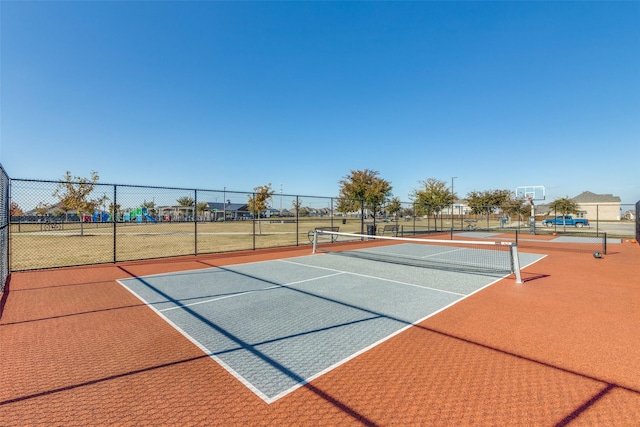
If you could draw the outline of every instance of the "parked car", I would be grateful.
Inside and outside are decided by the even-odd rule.
[[[566,215],[562,216],[557,216],[554,218],[542,220],[542,225],[549,227],[560,225],[561,226],[573,226],[579,228],[586,226],[589,226],[589,221],[586,219],[578,218],[574,218],[570,215]]]

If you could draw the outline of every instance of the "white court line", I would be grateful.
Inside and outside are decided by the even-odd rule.
[[[416,256],[416,258],[421,259],[423,259],[431,257],[436,257],[442,255],[451,253],[464,250],[465,249],[470,249],[468,248],[457,248],[443,252],[439,252],[422,256]],[[392,256],[400,257],[404,256],[403,255],[389,251],[380,250],[379,253],[384,254],[388,254]],[[429,247],[436,247],[440,248],[442,246],[426,246]]]
[[[497,278],[491,282],[479,288],[468,294],[458,294],[460,298],[437,310],[403,327],[354,353],[330,366],[307,378],[302,382],[295,385],[273,397],[264,402],[270,404],[287,395],[327,373],[345,364],[351,360],[402,333],[408,329],[417,325],[462,301],[504,279],[505,277]],[[290,261],[278,260],[280,261],[294,263]],[[406,284],[412,286],[417,285]]]
[[[216,356],[214,352],[210,350],[187,332],[157,309],[150,303],[125,284],[123,280],[116,280],[120,285],[143,303],[158,315],[162,319],[202,351],[226,370],[246,387],[264,401],[269,403],[269,397],[265,394],[249,380],[220,358]]]
[[[332,271],[338,272],[342,274],[347,274],[366,278],[389,282],[407,286],[430,290],[454,295],[460,296],[464,296],[468,294],[466,294],[449,291],[444,290],[410,283],[401,281],[374,276],[357,273],[336,269],[311,265],[306,264],[282,259],[278,260],[278,261],[292,264],[302,266]]]
[[[418,258],[423,259],[431,257],[436,257],[442,255],[451,253],[455,252],[460,251],[467,248],[458,248],[451,250],[428,255],[422,256]]]
[[[164,312],[207,303],[214,302],[230,298],[232,298],[249,294],[256,292],[259,292],[272,289],[281,288],[301,283],[308,282],[325,278],[330,277],[337,276],[344,273],[336,273],[323,276],[288,283],[281,285],[276,285],[264,288],[248,291],[241,292],[230,295],[223,296],[210,299],[189,304],[183,304],[177,305],[173,307],[168,308],[159,310],[160,312]]]
[[[147,301],[126,285],[125,282],[130,279],[116,280],[123,288],[142,302],[176,330],[227,371],[252,392],[266,403],[270,404],[276,401],[317,378],[338,367],[408,329],[441,312],[461,301],[501,280],[497,279],[486,285],[467,295],[464,295],[459,299],[413,322],[386,336],[345,358],[324,369],[276,395],[269,397],[249,380],[245,378],[236,370],[230,365],[226,363],[214,353],[161,312],[151,303]],[[313,266],[285,260],[278,261],[337,272],[331,274],[316,278],[292,282],[291,284],[311,281],[323,278],[345,274],[356,274],[343,271],[322,267]],[[386,280],[379,278],[357,274],[364,277],[372,277],[373,279]],[[397,283],[412,286],[416,285],[395,281]],[[526,267],[539,261],[539,259],[526,265]],[[164,273],[161,275],[170,275],[173,273]],[[238,294],[245,294],[249,292],[243,292]],[[210,269],[215,270],[216,266]],[[442,290],[435,289],[437,292]]]

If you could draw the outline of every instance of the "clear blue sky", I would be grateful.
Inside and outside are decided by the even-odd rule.
[[[589,191],[620,196],[625,204],[640,200],[640,2],[157,2],[1,1],[0,5],[1,33],[0,163],[13,178],[60,179],[67,170],[87,178],[91,170],[99,171],[101,182],[244,191],[269,183],[286,194],[337,196],[340,179],[356,169],[374,169],[393,185],[393,194],[405,202],[421,180],[433,177],[450,183],[455,175],[455,192],[462,197],[472,190],[513,189],[520,185],[545,185],[548,200]]]

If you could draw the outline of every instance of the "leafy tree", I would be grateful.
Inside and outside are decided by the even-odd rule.
[[[21,216],[23,215],[23,211],[22,210],[17,203],[13,202],[11,202],[9,206],[9,212],[10,216]]]
[[[514,194],[511,194],[511,198],[505,201],[501,207],[505,215],[512,216],[517,216],[521,220],[530,213],[530,206],[527,202],[522,200],[516,199]]]
[[[88,213],[93,213],[102,200],[100,198],[94,199],[89,198],[94,189],[95,185],[99,179],[98,172],[92,171],[90,178],[84,178],[76,176],[72,176],[68,170],[60,183],[54,193],[54,197],[58,197],[64,210],[67,211],[74,211],[80,219],[80,224],[81,236],[84,236],[83,223],[83,214]]]
[[[565,197],[556,199],[548,205],[550,211],[555,211],[557,216],[558,214],[563,216],[563,225],[566,226],[564,223],[564,216],[571,214],[579,214],[579,209],[578,204],[567,196]]]
[[[199,202],[196,207],[197,212],[198,214],[202,214],[210,210],[209,204],[206,202]]]
[[[37,214],[37,215],[44,216],[47,212],[49,208],[44,202],[40,202],[36,207],[35,210]]]
[[[300,207],[298,215],[301,217],[308,217],[310,213],[308,208],[306,207]]]
[[[568,197],[565,197],[556,199],[549,204],[549,209],[554,211],[562,215],[575,214],[579,213],[578,204],[573,200]]]
[[[402,209],[402,205],[399,198],[398,197],[394,197],[386,204],[385,209],[387,213],[388,214],[394,217],[397,222],[398,219],[398,215],[401,211]]]
[[[489,215],[497,210],[502,210],[505,215],[516,215],[521,219],[530,212],[530,205],[524,201],[516,198],[515,193],[509,190],[504,189],[500,190],[487,190],[482,192],[474,191],[467,194],[467,201],[472,213],[482,215],[486,215],[487,219],[487,225],[489,222]]]
[[[392,187],[389,182],[378,176],[380,172],[368,169],[362,170],[351,170],[349,174],[339,181],[340,187],[340,192],[337,209],[340,212],[346,213],[355,210],[359,208],[364,219],[364,209],[367,208],[371,210],[373,215],[375,225],[376,214],[380,211],[382,205],[387,202],[391,195]]]
[[[195,200],[187,195],[176,200],[179,205],[179,206],[188,207],[193,207],[195,203]]]
[[[353,212],[361,209],[361,204],[357,201],[353,199],[343,198],[345,197],[338,197],[336,205],[336,210],[342,213],[346,216],[349,212]]]
[[[510,200],[509,191],[507,190],[487,190],[480,192],[475,190],[467,194],[467,202],[473,214],[489,214],[497,208],[499,208],[503,206],[507,200]]]
[[[408,207],[404,208],[400,211],[400,215],[403,217],[413,217],[413,216],[415,212],[415,203],[413,207]]]
[[[446,182],[433,178],[429,178],[424,181],[419,181],[421,188],[413,190],[411,197],[415,203],[419,213],[428,215],[434,215],[435,228],[437,232],[437,224],[435,218],[444,208],[453,204],[455,200],[455,196]]]
[[[187,206],[185,207],[193,206],[195,202],[194,199],[188,196],[184,196],[176,200],[179,205],[182,206]]]
[[[274,193],[271,186],[271,183],[266,185],[260,186],[254,188],[254,193],[248,196],[248,207],[249,211],[253,213],[254,217],[259,218],[261,212],[269,208],[269,201],[272,197]],[[261,229],[261,221],[258,222],[259,228],[259,234],[262,234]]]
[[[145,200],[142,204],[142,207],[147,209],[147,211],[150,215],[154,215],[156,212],[156,206],[154,201],[149,201],[149,202]]]

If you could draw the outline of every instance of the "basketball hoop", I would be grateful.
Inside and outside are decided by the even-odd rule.
[[[516,187],[516,199],[526,201],[533,202],[545,200],[545,187],[540,185],[536,186],[524,186]]]

